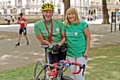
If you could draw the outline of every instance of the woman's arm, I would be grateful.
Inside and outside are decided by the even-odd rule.
[[[65,36],[65,32],[61,32],[62,38],[60,42],[58,42],[59,47],[60,46],[65,43],[66,39]]]
[[[86,51],[84,55],[84,57],[88,57],[88,52],[90,48],[90,40],[91,40],[89,28],[87,26],[86,29],[85,28],[84,32],[86,39]]]

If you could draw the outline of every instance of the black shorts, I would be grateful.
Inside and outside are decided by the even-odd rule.
[[[26,28],[20,28],[19,30],[19,34],[22,34],[22,32],[25,36],[27,33],[27,32]]]
[[[64,52],[59,51],[59,53],[57,54],[53,54],[50,52],[46,52],[46,60],[48,61],[45,61],[49,63],[52,64],[61,60],[65,60],[66,56],[66,51]]]
[[[11,21],[14,22],[14,19]]]

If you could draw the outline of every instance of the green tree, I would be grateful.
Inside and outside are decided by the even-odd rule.
[[[109,19],[108,11],[107,6],[106,0],[102,0],[102,8],[103,20],[102,24],[110,24]]]

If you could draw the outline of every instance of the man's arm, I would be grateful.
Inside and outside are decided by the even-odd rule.
[[[24,22],[25,29],[27,26],[27,22],[25,18],[24,20],[25,24]]]
[[[27,26],[27,22],[24,23],[26,29]]]
[[[43,34],[36,34],[36,37],[41,44],[49,44],[49,43],[46,39],[45,41],[42,35]]]

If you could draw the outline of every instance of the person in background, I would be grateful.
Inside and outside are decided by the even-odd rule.
[[[5,15],[4,18],[5,21],[7,21],[7,15]]]
[[[43,17],[43,19],[38,21],[34,24],[34,32],[36,36],[36,37],[40,43],[40,44],[44,45],[48,45],[48,48],[46,50],[46,57],[47,55],[46,59],[47,57],[46,62],[47,62],[51,64],[52,64],[59,61],[60,60],[64,60],[66,56],[66,51],[65,51],[66,49],[64,45],[65,41],[66,41],[65,37],[65,33],[64,28],[65,28],[63,23],[61,22],[63,21],[57,20],[52,19],[54,8],[54,6],[50,3],[49,2],[44,4],[43,4],[41,8],[42,13]]]
[[[70,62],[79,62],[82,66],[83,64],[83,68],[79,74],[71,74],[71,77],[76,80],[85,80],[84,72],[86,64],[87,64],[88,57],[90,46],[90,42],[91,36],[90,38],[90,33],[88,25],[85,21],[79,19],[77,11],[76,12],[75,8],[69,8],[66,13],[65,19],[64,23],[66,27],[65,29],[66,33],[66,38],[67,52],[68,60],[70,60]],[[78,67],[72,66],[70,68],[71,72],[76,71],[78,71],[77,68]]]
[[[23,13],[20,13],[18,18],[18,22],[20,25],[20,27],[18,37],[18,43],[14,45],[19,46],[20,46],[20,41],[22,33],[23,33],[26,40],[27,41],[27,45],[29,45],[29,41],[27,35],[27,22],[25,18],[23,17]]]
[[[12,16],[11,17],[12,23],[14,23],[15,19],[14,15]]]
[[[9,14],[7,17],[7,19],[8,23],[6,24],[10,25],[10,20],[11,18]]]

